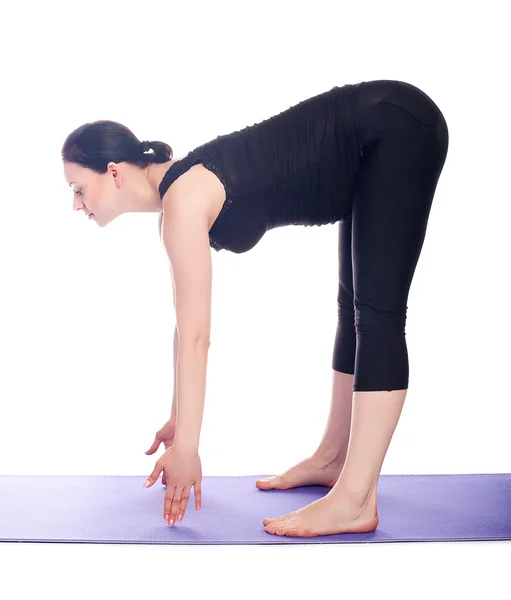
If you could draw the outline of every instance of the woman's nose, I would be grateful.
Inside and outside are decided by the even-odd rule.
[[[73,210],[80,210],[80,209],[84,210],[85,207],[84,206],[82,202],[78,200],[74,200],[76,201],[73,201]]]

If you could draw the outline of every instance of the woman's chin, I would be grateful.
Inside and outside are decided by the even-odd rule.
[[[89,220],[94,221],[98,226],[102,226],[102,224],[98,219],[96,215],[90,215],[89,218]]]

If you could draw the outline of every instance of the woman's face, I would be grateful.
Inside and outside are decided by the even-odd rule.
[[[96,222],[99,226],[103,227],[122,213],[119,190],[116,181],[119,171],[116,163],[109,163],[108,170],[105,174],[99,174],[76,163],[64,162],[64,173],[67,182],[73,190],[73,210],[82,210],[87,217]]]

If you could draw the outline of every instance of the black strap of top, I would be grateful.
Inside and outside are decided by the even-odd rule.
[[[190,151],[186,156],[172,164],[165,174],[159,186],[159,190],[160,198],[162,198],[172,183],[190,167],[198,161],[199,159],[193,151]]]

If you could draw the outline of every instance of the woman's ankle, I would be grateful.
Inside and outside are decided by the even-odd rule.
[[[346,456],[346,448],[341,447],[338,445],[326,444],[322,443],[315,452],[313,456],[322,463],[326,466],[335,465],[340,465],[344,464]]]

